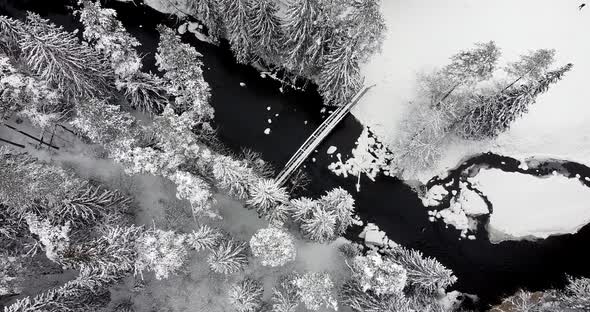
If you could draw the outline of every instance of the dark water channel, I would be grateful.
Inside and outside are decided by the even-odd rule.
[[[590,275],[590,255],[585,251],[590,239],[590,226],[585,226],[576,235],[562,235],[535,242],[527,241],[507,241],[497,244],[490,243],[482,226],[476,240],[459,240],[458,231],[444,226],[441,222],[433,223],[428,221],[427,211],[411,188],[395,178],[378,177],[374,184],[363,178],[361,193],[355,191],[356,179],[337,177],[326,168],[334,159],[325,153],[330,145],[338,147],[338,152],[347,157],[362,129],[362,125],[352,116],[347,116],[304,165],[312,181],[303,195],[315,197],[337,186],[343,187],[354,195],[359,214],[364,221],[375,223],[388,234],[389,238],[402,245],[422,251],[425,255],[434,257],[454,271],[459,280],[454,289],[478,295],[483,305],[496,302],[502,296],[510,294],[520,287],[536,290],[563,286],[565,274]],[[203,54],[204,75],[212,90],[212,104],[216,111],[215,121],[221,139],[228,147],[237,151],[244,146],[259,152],[279,169],[326,116],[320,113],[321,99],[313,89],[303,92],[288,91],[281,93],[277,82],[262,78],[254,68],[236,64],[226,44],[217,47],[197,40],[189,32],[182,37]],[[172,27],[179,26],[176,20],[145,7],[108,1],[105,6],[115,8],[126,28],[142,42],[141,52],[144,56],[144,69],[155,71],[154,58],[158,37],[155,26],[162,22]],[[0,14],[22,18],[26,9],[36,12],[69,30],[75,30],[79,24],[62,1],[36,0],[0,0]],[[508,171],[518,171],[517,160],[496,155],[486,154],[469,159],[470,164],[485,164]],[[559,164],[574,175],[590,176],[590,168],[572,163]],[[466,167],[461,166],[452,174],[460,174]],[[268,136],[263,132],[266,128],[272,129]],[[350,232],[351,237],[358,233],[356,229]]]

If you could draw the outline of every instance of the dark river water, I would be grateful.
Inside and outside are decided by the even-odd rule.
[[[395,178],[380,177],[373,183],[363,178],[361,193],[355,191],[356,178],[335,177],[326,167],[334,160],[325,151],[333,144],[346,158],[363,127],[352,115],[344,119],[311,157],[316,157],[316,163],[309,160],[305,163],[305,169],[312,181],[303,195],[315,197],[337,186],[345,188],[355,197],[358,213],[364,221],[375,223],[388,234],[389,238],[402,245],[422,251],[425,255],[434,257],[454,271],[458,279],[453,289],[478,295],[484,305],[497,302],[500,297],[513,293],[518,288],[536,290],[563,286],[565,275],[590,275],[590,257],[585,248],[590,241],[590,226],[586,226],[574,235],[562,235],[535,242],[527,241],[508,241],[497,244],[490,243],[484,226],[480,226],[476,240],[458,240],[459,232],[442,224],[429,222],[427,211],[411,188]],[[219,47],[198,41],[189,33],[182,37],[203,54],[204,75],[212,90],[212,104],[216,111],[215,121],[221,140],[230,148],[238,151],[240,147],[248,147],[259,152],[279,169],[321,122],[323,117],[320,111],[322,101],[313,88],[304,93],[292,91],[280,92],[278,83],[264,78],[253,68],[236,64],[227,46],[223,43]],[[144,58],[144,69],[155,71],[154,58],[158,36],[154,26],[160,23],[178,27],[176,20],[145,7],[108,1],[105,6],[116,8],[121,20],[129,31],[141,41]],[[35,11],[70,30],[80,26],[63,4],[68,1],[44,0],[0,0],[0,13],[22,18],[26,10]],[[470,160],[473,165],[483,163],[508,171],[518,171],[516,160],[486,153]],[[583,176],[590,176],[588,167],[567,163],[560,165],[572,174],[579,172]],[[356,228],[348,234],[352,238],[359,232]],[[269,136],[263,133],[267,127],[271,129]],[[246,87],[239,86],[242,81]]]

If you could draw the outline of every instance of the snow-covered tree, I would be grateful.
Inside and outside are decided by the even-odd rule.
[[[556,300],[559,306],[563,309],[571,309],[574,311],[586,311],[590,309],[590,278],[578,278],[568,277],[568,284],[564,290],[559,293]]]
[[[92,99],[80,102],[77,108],[77,114],[71,122],[71,124],[74,128],[94,142],[104,144],[108,146],[127,137],[132,137],[137,134],[132,131],[136,124],[135,118],[126,112],[121,111],[121,107],[117,105],[113,105],[104,100]]]
[[[141,72],[137,72],[135,75],[130,77],[126,80],[120,80],[116,82],[116,86],[123,91],[125,96],[128,100],[132,107],[148,112],[152,112],[159,113],[167,105],[169,100],[165,88],[165,84],[162,79],[154,75]]]
[[[225,30],[222,19],[221,13],[222,13],[220,1],[216,0],[192,0],[187,3],[189,11],[193,13],[206,27],[209,35],[215,38],[221,37]]]
[[[342,285],[341,295],[343,303],[352,308],[353,311],[358,312],[404,312],[425,311],[427,310],[413,309],[412,308],[410,300],[402,294],[391,295],[387,296],[378,296],[372,293],[364,291],[362,287],[355,280],[351,280]]]
[[[353,97],[361,88],[363,83],[363,79],[360,73],[358,54],[356,50],[358,42],[351,42],[342,38],[336,38],[331,41],[330,51],[325,56],[323,64],[318,80],[318,89],[324,98],[326,105],[345,105],[347,101]]]
[[[243,163],[228,156],[220,156],[214,160],[212,169],[213,175],[217,181],[217,183],[223,190],[227,191],[229,195],[241,200],[248,198],[250,185],[252,185],[256,178],[253,170]]]
[[[0,53],[0,121],[5,120],[16,114],[27,118],[36,125],[45,128],[61,119],[67,114],[68,106],[61,103],[59,94],[54,90],[47,83],[27,74],[17,70],[11,63],[11,59],[5,55]]]
[[[251,31],[249,23],[250,7],[250,0],[221,0],[223,11],[223,17],[227,38],[231,44],[231,48],[235,56],[238,63],[249,63],[251,56],[252,44]]]
[[[65,269],[87,270],[101,273],[107,275],[124,276],[136,271],[137,266],[138,248],[138,241],[143,237],[144,233],[143,228],[134,226],[120,226],[114,227],[107,225],[100,233],[99,237],[72,243],[63,253],[59,262]],[[149,252],[147,249],[142,252]]]
[[[271,210],[278,206],[280,204],[288,202],[288,194],[284,188],[277,185],[275,181],[271,179],[260,179],[252,184],[250,190],[250,198],[246,202],[248,206],[255,208],[260,216],[265,216],[270,214]]]
[[[188,257],[188,250],[185,243],[186,239],[186,235],[182,234],[177,234],[171,231],[166,231],[155,229],[145,233],[137,242],[137,247],[138,257],[135,266],[138,273],[145,271],[154,271],[156,279],[167,279],[171,274],[175,274],[184,264]]]
[[[370,291],[378,296],[396,294],[401,294],[406,285],[407,277],[406,271],[401,265],[397,264],[391,260],[383,257],[377,251],[371,251],[364,256],[358,256],[354,258],[350,266],[352,270],[352,277],[361,287],[363,291]]]
[[[258,312],[262,304],[263,288],[262,283],[249,278],[245,278],[239,282],[233,284],[229,287],[228,294],[228,298],[230,303],[237,312]]]
[[[254,256],[258,258],[263,266],[278,267],[295,260],[296,252],[293,236],[284,230],[276,227],[270,227],[258,230],[253,236],[250,241],[250,248]]]
[[[217,230],[212,228],[205,224],[202,224],[198,229],[187,235],[186,240],[187,244],[193,249],[197,251],[200,251],[204,249],[211,250],[216,246],[218,242],[221,238],[221,233]]]
[[[217,273],[224,274],[231,274],[240,271],[248,262],[246,255],[246,244],[229,239],[223,241],[213,249],[207,259],[209,265],[211,270]]]
[[[252,39],[252,47],[262,59],[269,63],[273,63],[277,62],[276,56],[280,55],[281,49],[280,43],[282,39],[281,21],[278,15],[279,8],[277,2],[273,0],[250,1],[249,18],[249,26]]]
[[[301,228],[304,234],[310,239],[320,242],[324,242],[329,241],[335,238],[336,224],[336,216],[335,212],[326,210],[320,207],[316,207],[311,213],[310,217],[303,220],[301,224]]]
[[[67,98],[76,97],[90,97],[104,95],[112,90],[114,79],[114,74],[103,56],[89,47],[80,44],[75,34],[67,32],[34,13],[27,14],[26,29],[19,41],[22,52],[22,56],[30,70],[42,79],[51,83]]]
[[[366,62],[370,56],[380,50],[386,29],[384,18],[380,13],[381,4],[381,0],[362,0],[358,1],[352,1],[350,5],[351,9],[348,18],[351,21],[346,21],[344,24],[348,37],[354,40],[359,39],[356,46],[359,60],[361,62]]]
[[[305,197],[300,198],[291,200],[289,206],[292,218],[297,222],[301,222],[310,218],[315,210],[318,209],[319,205],[318,201]]]
[[[335,234],[338,235],[344,234],[349,226],[353,224],[354,202],[354,198],[345,190],[339,187],[329,191],[319,199],[319,204],[324,210],[333,211],[336,217],[336,229]]]
[[[13,256],[4,252],[0,252],[0,296],[15,295],[20,294],[24,287],[24,277],[27,273],[24,264],[25,261],[24,256]]]
[[[50,224],[49,220],[41,220],[36,216],[32,214],[27,214],[25,219],[29,227],[29,231],[37,236],[39,241],[43,246],[47,258],[55,262],[59,262],[64,252],[68,248],[70,241],[69,233],[70,231],[70,227],[69,222],[62,226],[57,224],[57,226]]]
[[[455,283],[457,279],[452,273],[453,272],[445,267],[436,260],[432,258],[424,258],[420,252],[399,247],[387,252],[389,253],[392,261],[402,266],[407,271],[407,281],[409,285],[413,285],[427,292],[435,292],[440,289],[444,289],[449,286]]]
[[[568,64],[558,69],[546,73],[538,80],[512,88],[502,90],[489,96],[476,96],[474,102],[473,109],[470,109],[466,115],[457,120],[457,130],[460,135],[466,138],[475,139],[493,138],[507,130],[516,119],[528,111],[528,107],[536,102],[537,97],[548,90],[550,85],[559,81],[574,65]]]
[[[175,111],[183,112],[190,110],[194,111],[198,123],[204,123],[212,119],[214,115],[214,110],[209,104],[209,87],[203,77],[201,55],[194,48],[187,44],[183,43],[173,30],[165,26],[161,25],[157,27],[160,34],[160,40],[156,56],[156,63],[159,69],[164,72],[164,77],[167,82],[167,92],[175,97],[174,102],[174,107]]]
[[[291,282],[296,286],[297,290],[298,296],[308,310],[317,311],[321,308],[324,307],[329,309],[338,310],[337,302],[332,293],[334,286],[330,276],[326,273],[309,272],[297,277]]]
[[[276,285],[273,289],[273,294],[271,300],[272,303],[271,308],[271,312],[295,312],[299,306],[300,300],[297,288],[292,282],[295,276],[291,275],[287,275],[279,278]]]
[[[22,27],[22,23],[13,19],[9,18],[5,16],[0,16],[0,53],[2,53],[11,56],[17,56],[20,52],[19,39],[21,36],[23,30]]]
[[[516,79],[505,88],[508,88],[524,79],[523,83],[541,79],[549,67],[554,61],[556,51],[553,49],[539,49],[520,56],[520,61],[512,62],[505,67],[505,71],[510,75]]]
[[[305,53],[311,44],[309,36],[313,33],[316,26],[314,23],[318,14],[318,0],[296,0],[287,2],[284,16],[282,19],[282,27],[285,39],[283,46],[285,50],[284,53],[286,56],[286,68],[298,74],[303,74],[308,65],[305,59]]]
[[[68,281],[63,285],[32,297],[25,297],[4,308],[4,312],[20,312],[43,311],[91,311],[97,309],[99,305],[105,304],[103,300],[96,300],[108,292],[108,287],[118,280],[118,276],[108,274],[91,270],[82,270],[74,280]]]
[[[132,76],[140,70],[141,66],[141,60],[135,48],[141,45],[139,41],[127,32],[121,22],[117,20],[117,12],[113,9],[102,8],[99,2],[88,0],[82,1],[83,7],[80,11],[80,20],[84,26],[83,36],[92,46],[110,59],[113,70],[120,78],[124,79]]]
[[[214,218],[218,218],[218,214],[211,210],[212,204],[214,201],[213,194],[210,189],[208,184],[201,178],[193,174],[179,170],[169,177],[177,186],[177,197],[180,199],[187,199],[191,205],[193,215],[198,216],[202,215]]]

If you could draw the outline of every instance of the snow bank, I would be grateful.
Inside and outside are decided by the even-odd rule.
[[[572,39],[572,35],[590,27],[589,12],[579,11],[576,4],[567,1],[535,0],[512,1],[508,0],[487,1],[451,0],[446,1],[426,0],[383,0],[381,11],[385,18],[388,28],[382,52],[361,68],[368,84],[378,84],[354,107],[353,112],[365,125],[369,125],[387,144],[397,141],[400,122],[405,118],[409,103],[413,98],[416,85],[416,73],[448,64],[448,58],[460,50],[472,47],[473,43],[494,40],[503,52],[499,66],[532,49],[545,48],[555,48],[557,52],[556,65],[574,62],[574,69],[561,81],[540,97],[527,114],[517,121],[509,131],[499,137],[496,141],[476,142],[457,139],[443,148],[444,154],[437,167],[422,173],[417,177],[422,181],[456,166],[466,156],[489,151],[517,158],[540,156],[559,158],[590,164],[590,110],[583,90],[586,84],[585,74],[590,71],[590,46],[587,41]]]
[[[490,240],[495,241],[505,239],[503,233],[515,239],[531,237],[544,238],[556,234],[574,233],[590,221],[590,190],[577,180],[558,175],[540,178],[534,176],[516,173],[509,173],[496,169],[490,169],[481,171],[473,180],[477,180],[477,188],[492,202],[493,212],[490,217]]]

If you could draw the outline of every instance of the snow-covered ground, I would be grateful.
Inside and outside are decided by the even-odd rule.
[[[492,202],[493,212],[490,217],[489,229],[491,241],[506,239],[505,235],[515,238],[533,237],[538,238],[545,238],[551,235],[558,234],[575,233],[584,225],[590,222],[590,189],[576,179],[572,179],[559,175],[555,175],[543,178],[517,173],[509,173],[496,169],[483,170],[474,178],[469,179],[476,183],[478,189]]]
[[[369,92],[352,112],[365,124],[370,126],[387,144],[396,141],[398,125],[408,110],[408,103],[414,95],[417,73],[446,65],[449,57],[460,50],[469,48],[476,42],[495,41],[503,53],[500,63],[514,60],[521,54],[533,49],[552,48],[557,49],[556,66],[570,62],[574,63],[574,69],[566,75],[565,79],[552,87],[548,93],[540,96],[527,115],[515,123],[511,129],[494,142],[476,142],[457,140],[444,149],[444,155],[437,167],[422,173],[417,177],[424,180],[455,166],[463,157],[479,152],[491,151],[517,158],[532,156],[550,156],[590,164],[590,110],[584,90],[587,72],[590,72],[590,45],[580,31],[590,28],[590,11],[578,10],[578,3],[570,1],[534,0],[498,0],[494,1],[474,0],[383,0],[382,13],[385,17],[388,29],[382,52],[362,67],[367,84],[376,83],[376,87]]]

